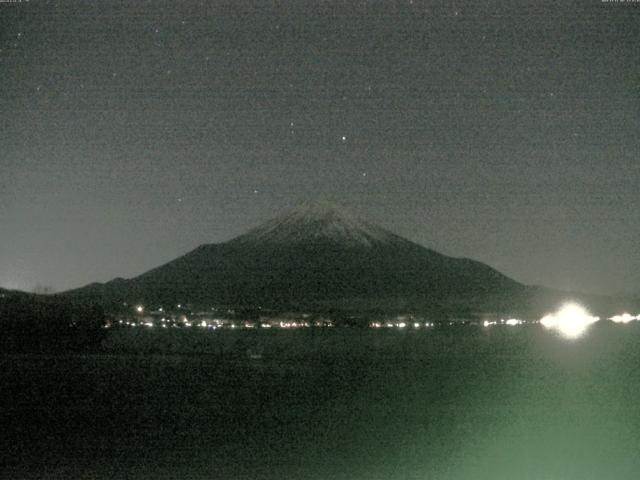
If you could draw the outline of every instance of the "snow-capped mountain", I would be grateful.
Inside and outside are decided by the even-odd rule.
[[[405,240],[384,229],[362,220],[333,204],[325,202],[319,202],[313,203],[307,202],[294,209],[255,228],[232,241],[236,243],[253,244],[294,244],[324,242],[354,246],[371,247],[376,244],[383,245],[392,245]]]
[[[143,302],[151,304],[227,304],[281,308],[306,308],[353,305],[376,308],[395,305],[429,305],[452,304],[479,305],[522,292],[525,287],[488,266],[473,260],[446,256],[412,242],[326,203],[307,203],[259,226],[242,235],[224,243],[203,245],[181,257],[129,280],[117,279],[105,284],[95,284],[65,293],[80,299],[102,303]]]

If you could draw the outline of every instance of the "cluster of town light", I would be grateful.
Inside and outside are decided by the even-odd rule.
[[[576,338],[580,336],[594,323],[598,321],[599,317],[593,316],[583,307],[574,303],[567,303],[556,312],[546,315],[537,322],[530,323],[540,323],[543,327],[558,332],[568,338]],[[216,329],[225,327],[230,328],[270,328],[274,327],[281,328],[302,328],[314,326],[333,326],[333,322],[327,321],[316,322],[288,320],[284,321],[254,322],[246,321],[238,323],[216,319],[212,321],[203,320],[194,324],[202,328]],[[382,322],[378,321],[370,322],[369,327],[374,328],[396,328],[403,329],[409,327],[416,329],[435,326],[434,322],[422,322],[403,320]],[[481,324],[485,327],[496,325],[517,326],[528,322],[515,318],[497,320],[486,320]],[[640,314],[634,316],[627,312],[609,317],[610,321],[619,324],[625,324],[635,321],[640,321]],[[181,326],[188,327],[195,325],[183,314],[179,321],[172,321],[162,318],[160,324],[162,328]],[[138,326],[155,327],[156,323],[149,321],[119,320],[119,324],[134,327]],[[144,305],[138,305],[134,307],[136,313],[143,314],[145,310]],[[159,308],[157,312],[163,312],[163,308]],[[449,322],[450,326],[455,322]],[[178,308],[182,307],[179,303]]]
[[[507,319],[502,319],[499,321],[495,320],[495,321],[484,320],[483,325],[484,327],[488,327],[494,325],[501,325],[514,326],[523,324],[526,323],[522,320],[514,318],[511,318]]]
[[[291,329],[313,327],[333,327],[334,323],[328,319],[311,319],[309,314],[301,314],[302,319],[262,318],[255,320],[233,320],[226,318],[209,318],[209,314],[204,315],[208,318],[202,318],[204,312],[193,315],[190,319],[185,313],[177,315],[166,314],[164,308],[160,307],[153,311],[147,311],[144,305],[139,304],[132,307],[135,315],[117,320],[117,325],[133,327],[164,328],[198,327],[204,329],[237,329],[274,328]],[[230,309],[225,313],[234,314],[234,310]],[[177,309],[182,309],[183,304],[177,304]],[[216,311],[215,306],[210,309]]]
[[[370,322],[369,326],[372,328],[400,328],[402,329],[411,326],[416,329],[424,327],[433,327],[435,324],[432,322],[427,322],[423,323],[417,322],[410,323],[402,321],[400,322],[380,322],[374,321],[376,322]]]
[[[634,316],[628,313],[622,313],[624,314],[614,316],[609,318],[609,320],[613,321],[615,323],[620,323],[624,324],[628,323],[632,321],[640,321],[640,314]]]
[[[569,303],[564,305],[556,312],[544,316],[539,322],[542,326],[550,330],[555,331],[568,338],[576,338],[585,333],[589,326],[598,321],[599,317],[593,316],[583,307],[574,303]],[[634,321],[640,321],[640,314],[635,316],[628,313],[625,313],[608,318],[615,323],[620,323],[624,324]],[[494,325],[506,325],[513,326],[527,323],[522,320],[512,318],[507,320],[493,321],[484,320],[483,325],[487,327]]]

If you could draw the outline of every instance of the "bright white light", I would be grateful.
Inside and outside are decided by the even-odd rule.
[[[420,323],[416,323],[418,322],[414,323],[414,328],[418,328],[420,327]]]
[[[207,327],[207,322],[203,320],[202,322],[201,320],[200,327]]]
[[[142,305],[138,305],[137,307],[136,305],[136,310],[138,313],[142,313],[144,311],[144,307]]]
[[[402,322],[397,325],[400,328],[404,328],[406,327],[406,323]]]
[[[558,330],[563,335],[568,338],[576,338],[582,335],[591,324],[599,320],[599,318],[592,316],[582,306],[575,304],[565,304],[558,312],[547,315],[539,321],[545,328]]]
[[[621,315],[615,315],[615,316],[608,318],[612,321],[616,323],[621,323],[625,324],[635,320],[640,320],[640,315],[636,316],[633,316],[626,312]]]
[[[508,319],[504,322],[506,325],[513,326],[522,324],[523,322],[522,320],[511,318],[513,319]]]

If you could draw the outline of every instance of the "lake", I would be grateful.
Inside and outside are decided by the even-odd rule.
[[[404,331],[342,328],[247,332],[243,331],[178,333],[185,338],[172,342],[172,332],[113,333],[102,354],[58,356],[16,355],[0,356],[0,474],[3,478],[164,479],[492,479],[637,479],[640,471],[640,324],[617,325],[599,322],[580,338],[567,340],[537,325],[482,327],[456,327]],[[250,359],[244,352],[249,348],[260,351],[262,359]],[[136,343],[145,354],[135,354]]]

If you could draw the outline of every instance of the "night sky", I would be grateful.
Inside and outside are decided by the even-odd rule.
[[[639,292],[640,280],[640,3],[615,3],[598,0],[539,2],[458,2],[307,1],[151,2],[135,1],[51,2],[35,0],[0,4],[0,286],[28,290],[42,284],[58,291],[119,276],[132,277],[205,243],[225,241],[305,200],[328,200],[412,240],[446,254],[482,260],[518,281],[587,292]]]

